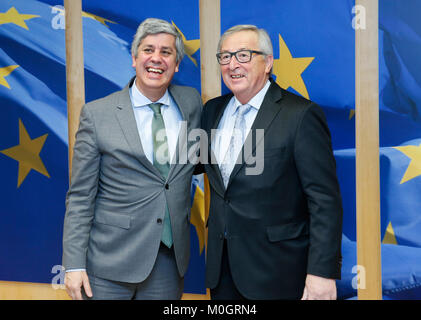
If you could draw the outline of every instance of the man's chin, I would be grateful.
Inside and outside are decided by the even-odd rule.
[[[234,84],[236,85],[227,86],[235,96],[237,96],[245,93],[249,90],[247,86],[243,84]]]
[[[166,79],[157,79],[153,78],[155,79],[147,79],[147,81],[145,81],[145,86],[150,88],[154,88],[157,89],[165,87],[166,89],[169,85],[169,81],[166,81]]]

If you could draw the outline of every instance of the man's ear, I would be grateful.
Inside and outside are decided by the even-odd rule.
[[[273,55],[267,55],[265,59],[265,65],[266,63],[265,71],[266,73],[270,73],[271,68],[272,70],[274,60]]]
[[[132,67],[135,68],[136,68],[136,59],[132,54]]]
[[[179,70],[179,66],[181,61],[177,63],[175,70],[175,72],[178,72]]]

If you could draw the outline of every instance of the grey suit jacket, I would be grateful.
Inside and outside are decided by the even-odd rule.
[[[106,97],[86,104],[81,111],[79,130],[76,135],[74,150],[71,184],[66,199],[66,211],[63,236],[63,266],[67,269],[85,268],[91,274],[106,279],[131,283],[143,281],[151,272],[159,249],[166,203],[170,213],[173,235],[175,256],[180,277],[184,275],[188,265],[190,253],[190,190],[194,165],[188,162],[171,164],[169,175],[165,181],[159,172],[146,157],[143,151],[129,94],[129,88],[133,82],[134,77],[125,88]],[[177,104],[187,125],[187,132],[200,127],[201,103],[200,95],[194,88],[171,85],[168,90]],[[192,144],[179,136],[177,149],[189,150]]]

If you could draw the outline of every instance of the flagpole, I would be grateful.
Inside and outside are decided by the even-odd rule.
[[[221,83],[220,68],[217,62],[216,57],[217,46],[221,32],[220,29],[220,0],[199,0],[200,20],[200,41],[201,49],[200,47],[201,70],[201,83],[202,99],[204,103],[210,99],[219,96],[221,93]]]
[[[210,99],[221,95],[221,81],[220,68],[215,56],[216,54],[219,38],[221,34],[220,26],[221,22],[220,15],[220,0],[199,0],[199,7],[200,29],[200,49],[201,71],[201,84],[202,100],[204,104]],[[209,216],[210,198],[210,188],[208,179],[206,174],[204,174],[205,213],[205,225]],[[205,231],[205,249],[207,246],[207,228]],[[208,299],[210,296],[209,289],[207,293]]]
[[[380,201],[379,136],[379,73],[378,50],[378,0],[356,0],[356,10],[360,5],[365,13],[365,28],[355,27],[356,49],[356,162],[356,197],[357,219],[357,262],[359,266],[359,279],[358,298],[365,300],[382,300],[380,233]]]
[[[75,141],[75,135],[79,125],[79,118],[81,109],[85,102],[84,73],[83,46],[82,19],[82,0],[64,0],[66,29],[65,27],[66,49],[66,72],[67,94],[68,126],[68,130],[69,170],[69,181],[70,183],[73,154],[73,148]]]
[[[220,0],[199,0],[200,32],[200,40],[201,78],[201,84],[202,100],[204,104],[210,99],[221,95],[221,81],[220,68],[216,58],[217,46],[221,32],[220,27]],[[205,223],[209,213],[210,195],[209,182],[205,173]],[[204,242],[207,243],[207,238]]]

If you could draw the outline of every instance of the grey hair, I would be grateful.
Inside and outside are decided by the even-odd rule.
[[[139,26],[134,37],[131,48],[131,53],[136,59],[138,54],[138,49],[143,39],[150,35],[162,33],[173,35],[175,37],[176,57],[176,62],[179,63],[183,59],[185,52],[183,40],[181,35],[175,27],[167,21],[155,18],[148,18],[143,21]]]
[[[223,41],[229,36],[235,33],[242,31],[251,31],[255,32],[258,36],[259,51],[260,50],[266,55],[273,55],[273,48],[271,40],[266,30],[261,28],[260,29],[254,25],[236,25],[224,32],[219,41],[218,46],[218,52],[220,52]]]

